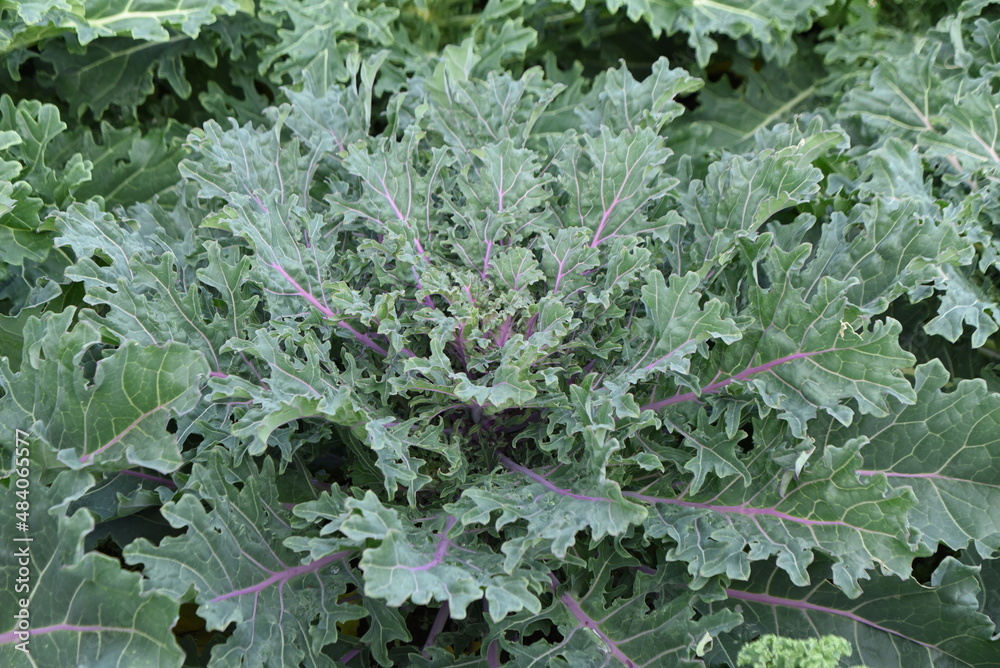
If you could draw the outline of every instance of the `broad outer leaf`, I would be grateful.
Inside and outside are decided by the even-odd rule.
[[[67,332],[74,310],[68,309],[60,314],[52,314],[44,320],[30,319],[26,327],[25,352],[20,371],[12,374],[5,360],[0,360],[0,381],[10,396],[2,404],[3,424],[31,426],[34,435],[59,452],[59,461],[73,468],[94,467],[116,469],[128,466],[125,462],[169,473],[181,465],[180,449],[175,436],[165,430],[169,416],[190,411],[200,397],[199,382],[208,372],[204,357],[175,342],[162,346],[144,346],[128,340],[116,351],[97,362],[92,381],[85,378],[79,360],[87,349],[100,343],[100,337],[92,326],[82,322]]]
[[[1000,473],[1000,395],[988,392],[983,380],[964,380],[948,391],[949,375],[940,361],[934,360],[915,369],[917,400],[913,406],[895,406],[888,417],[864,416],[850,426],[829,424],[828,430],[821,430],[828,448],[858,438],[868,439],[861,452],[865,462],[857,474],[862,481],[883,480],[893,488],[911,491],[918,503],[908,512],[908,523],[922,534],[921,538],[933,550],[939,542],[957,550],[964,549],[972,542],[984,556],[1000,548],[1000,519],[996,511],[1000,504],[1000,490],[995,483]]]
[[[675,495],[651,485],[641,491],[618,492],[618,486],[609,481],[587,493],[576,493],[563,482],[559,473],[543,475],[502,457],[507,469],[535,482],[525,490],[506,485],[503,493],[469,490],[457,507],[468,508],[468,502],[475,503],[475,511],[469,510],[461,517],[462,523],[484,522],[491,511],[501,510],[498,528],[523,517],[533,538],[509,540],[505,549],[512,561],[530,545],[551,540],[554,554],[561,555],[575,542],[575,533],[588,525],[593,533],[617,535],[629,524],[643,522],[647,537],[657,539],[669,536],[676,546],[667,552],[668,559],[685,562],[698,587],[721,573],[741,580],[749,576],[751,562],[777,555],[777,563],[800,587],[809,584],[808,568],[818,550],[834,556],[833,581],[854,597],[862,593],[858,581],[867,578],[877,562],[884,571],[908,576],[916,546],[905,521],[907,512],[916,502],[910,490],[891,491],[883,480],[860,482],[855,474],[861,441],[855,440],[838,449],[829,448],[823,462],[815,462],[789,490],[782,490],[784,473],[780,466],[765,459],[767,450],[762,445],[747,466],[753,483],[746,488],[736,480],[714,484],[696,494]],[[540,488],[544,496],[530,509],[515,502]]]
[[[851,325],[858,313],[847,301],[846,293],[854,281],[840,281],[825,276],[818,282],[808,302],[803,301],[804,289],[795,287],[794,277],[800,272],[810,251],[809,245],[801,245],[789,253],[773,248],[764,267],[771,286],[766,288],[756,285],[750,287],[748,314],[754,323],[745,329],[743,338],[725,349],[721,367],[712,365],[702,374],[705,380],[699,389],[689,392],[676,391],[675,395],[645,404],[644,409],[661,410],[670,406],[697,400],[700,396],[722,392],[733,383],[745,380],[766,406],[776,409],[789,424],[795,437],[808,440],[807,423],[823,411],[847,425],[855,412],[844,403],[849,399],[856,402],[861,414],[888,415],[888,395],[906,403],[914,403],[914,391],[900,371],[912,365],[914,357],[899,346],[898,337],[901,328],[898,322],[891,320],[855,330]]]
[[[200,615],[211,629],[222,630],[235,621],[235,632],[212,652],[213,665],[225,666],[256,665],[272,667],[299,665],[333,667],[333,660],[321,650],[338,639],[336,623],[363,617],[363,608],[337,602],[349,584],[347,559],[354,553],[350,548],[304,562],[281,542],[291,535],[288,513],[279,504],[274,487],[274,466],[271,460],[239,490],[224,482],[229,456],[216,451],[205,466],[195,465],[190,485],[200,491],[184,493],[162,506],[161,513],[176,529],[186,529],[183,536],[166,538],[157,546],[141,538],[125,549],[125,559],[132,564],[143,563],[145,574],[157,589],[179,600],[192,587]]]
[[[29,532],[20,531],[13,520],[16,503],[25,500],[17,495],[13,475],[0,484],[0,499],[8,511],[0,526],[0,557],[4,563],[0,607],[4,612],[0,627],[0,661],[10,667],[109,665],[132,666],[147,665],[182,667],[185,657],[171,630],[178,618],[178,600],[161,591],[149,592],[140,574],[123,570],[117,560],[96,552],[84,552],[84,539],[95,527],[90,513],[82,508],[68,516],[54,506],[81,495],[92,481],[66,474],[47,487],[34,475],[43,465],[41,458],[31,455],[28,494]],[[17,636],[18,612],[24,609],[31,635],[26,638]],[[46,446],[31,440],[29,448],[40,450]],[[27,563],[27,576],[21,573],[19,564]],[[17,647],[23,643],[30,655]]]
[[[779,571],[765,567],[756,569],[750,582],[731,585],[726,591],[729,600],[705,606],[705,611],[740,608],[749,634],[770,633],[792,637],[812,637],[831,634],[847,638],[853,645],[852,663],[859,662],[863,665],[908,668],[988,668],[996,665],[997,645],[989,639],[995,628],[993,622],[978,610],[981,592],[975,569],[948,556],[935,571],[928,587],[909,579],[879,578],[870,583],[861,598],[851,599],[822,579],[808,589],[794,588]]]
[[[784,67],[770,61],[757,71],[754,61],[739,59],[733,65],[732,71],[739,74],[741,84],[734,88],[728,76],[707,84],[699,94],[699,107],[683,120],[690,120],[690,126],[681,125],[680,134],[684,141],[684,154],[696,155],[707,147],[716,147],[732,152],[743,152],[752,146],[755,134],[779,122],[788,122],[789,115],[813,108],[822,67],[809,59],[798,57]],[[680,154],[682,147],[675,145],[677,131],[673,131],[670,144]]]

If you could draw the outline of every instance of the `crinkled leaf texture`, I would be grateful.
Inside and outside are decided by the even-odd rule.
[[[26,2],[0,10],[0,51],[9,56],[0,113],[0,396],[4,560],[31,530],[31,658],[18,649],[10,616],[0,623],[0,655],[14,665],[403,666],[735,666],[740,647],[760,634],[842,636],[866,666],[997,666],[1000,398],[997,359],[1000,192],[997,2],[968,0],[948,16],[899,15],[894,4],[731,0],[567,2],[257,2],[148,2]],[[14,607],[18,573],[4,566],[3,610]]]

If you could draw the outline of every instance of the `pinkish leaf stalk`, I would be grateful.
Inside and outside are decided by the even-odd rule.
[[[593,632],[604,644],[610,654],[628,668],[638,668],[638,664],[633,661],[619,648],[617,643],[604,633],[600,626],[601,620],[596,620],[584,611],[579,602],[568,593],[566,593],[559,597],[560,601],[577,621],[580,626]],[[559,581],[553,573],[549,573],[553,592],[559,585]]]
[[[309,563],[293,567],[274,573],[269,577],[255,585],[216,596],[207,602],[212,603],[249,594],[256,594],[268,587],[276,584],[281,588],[289,580],[298,576],[316,572],[337,561],[341,561],[353,554],[354,550],[347,550],[332,554]]]
[[[439,609],[437,613],[434,621],[426,639],[424,646],[425,651],[431,647],[433,647],[437,637],[443,629],[450,616],[450,607],[448,601],[445,601]]]
[[[176,484],[170,479],[159,476],[155,476],[132,470],[122,470],[118,472],[123,475],[127,475],[138,478],[155,482],[173,489],[177,488]]]
[[[816,520],[798,517],[776,509],[776,507],[758,508],[743,506],[731,506],[685,501],[677,498],[657,497],[630,491],[623,491],[622,496],[652,504],[661,504],[703,509],[726,515],[757,516],[769,516],[777,519],[807,526],[840,526],[853,529],[857,528],[841,520]],[[556,494],[578,500],[614,504],[614,500],[603,497],[578,494],[558,486],[534,471],[516,463],[504,454],[499,456],[501,463],[510,470],[522,474]]]
[[[785,356],[764,364],[749,368],[729,378],[709,384],[702,388],[700,393],[691,392],[674,394],[674,396],[658,401],[650,402],[640,409],[657,411],[670,405],[691,401],[697,401],[701,395],[717,393],[733,382],[745,380],[756,374],[767,371],[787,362],[802,359],[829,352],[834,352],[831,350],[797,353]]]
[[[818,605],[798,600],[782,598],[764,594],[759,594],[731,589],[724,589],[729,598],[778,607],[783,607],[822,613],[845,618],[857,623],[903,639],[929,649],[938,650],[941,649],[895,630],[885,627],[852,612]]]
[[[267,265],[280,273],[292,286],[296,290],[296,294],[312,304],[326,319],[337,320],[336,314],[290,276],[284,268],[277,264],[272,263]],[[343,320],[338,320],[336,325],[350,332],[354,338],[365,346],[379,353],[384,356],[388,356],[388,351],[373,341],[368,334],[360,332]],[[408,357],[413,357],[414,353],[405,348],[400,351]]]

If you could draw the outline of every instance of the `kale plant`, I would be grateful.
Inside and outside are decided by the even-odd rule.
[[[851,661],[877,667],[998,667],[1000,508],[999,245],[992,232],[1000,219],[1000,3],[978,0],[910,4],[823,0],[393,2],[286,0],[41,2],[0,3],[0,50],[6,57],[0,115],[0,442],[3,447],[0,656],[8,666],[737,666],[740,649],[768,633],[807,642],[830,634],[848,639]]]

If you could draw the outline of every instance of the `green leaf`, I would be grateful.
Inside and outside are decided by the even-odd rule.
[[[676,152],[695,156],[711,148],[717,148],[732,152],[744,152],[752,146],[755,134],[780,122],[787,122],[791,115],[814,109],[820,81],[821,65],[803,54],[784,67],[770,61],[758,70],[750,59],[737,59],[730,70],[739,77],[740,85],[734,86],[728,76],[713,82],[708,82],[698,96],[699,106],[684,118],[690,121],[690,126],[671,133],[670,144]],[[684,146],[678,145],[678,133]]]
[[[944,132],[923,132],[920,137],[921,143],[928,146],[927,155],[934,157],[955,157],[968,175],[986,167],[994,173],[1000,168],[1000,136],[1000,111],[1000,94],[994,94],[988,86],[982,86],[959,97],[956,102],[944,106],[932,120],[933,124],[945,127]]]
[[[79,150],[90,166],[90,180],[76,189],[74,196],[81,201],[100,196],[108,209],[116,205],[129,205],[139,202],[145,202],[171,189],[178,181],[177,165],[186,152],[181,146],[182,132],[179,125],[171,123],[165,128],[155,128],[143,135],[132,129],[118,130],[103,122],[100,128],[100,141],[95,141],[89,133],[83,133]]]
[[[194,0],[108,0],[100,3],[94,3],[87,7],[85,18],[77,28],[80,42],[86,44],[98,37],[128,34],[134,39],[161,42],[169,40],[171,36],[166,27],[176,28],[189,37],[196,38],[203,26],[214,23],[218,15],[231,15],[238,11],[252,11],[252,7],[244,0],[214,0],[210,3]]]
[[[939,335],[954,343],[963,333],[966,325],[976,328],[972,335],[972,347],[981,347],[1000,327],[1000,311],[996,299],[987,294],[985,289],[969,277],[967,273],[950,266],[945,265],[938,270],[943,274],[948,289],[941,298],[938,315],[923,326],[928,334]]]
[[[336,83],[346,81],[351,75],[349,60],[356,56],[359,41],[386,47],[393,47],[393,23],[399,13],[398,8],[383,5],[363,6],[361,0],[348,0],[332,11],[326,0],[308,0],[304,2],[291,2],[287,0],[264,0],[260,5],[260,17],[278,27],[278,42],[268,45],[262,52],[262,70],[270,70],[277,81],[285,77],[298,81],[308,77],[316,82],[318,90],[326,90]]]
[[[728,315],[726,305],[715,299],[710,299],[701,304],[702,296],[699,290],[702,282],[696,273],[689,273],[679,278],[672,276],[669,285],[659,271],[654,270],[648,274],[647,284],[642,288],[642,298],[646,308],[646,317],[636,321],[636,328],[648,342],[648,348],[636,350],[632,356],[632,370],[646,372],[667,370],[683,374],[689,372],[689,357],[697,351],[707,355],[704,343],[713,339],[730,345],[742,337],[739,327]],[[634,372],[625,376],[630,379],[641,377]]]
[[[720,391],[737,381],[745,381],[767,406],[777,410],[797,438],[806,439],[807,423],[822,411],[849,425],[855,412],[843,402],[853,399],[860,413],[882,416],[889,414],[888,396],[911,405],[915,399],[914,391],[900,371],[913,365],[914,357],[899,346],[898,337],[901,330],[899,323],[890,319],[870,325],[854,324],[857,312],[848,302],[846,293],[853,283],[825,276],[816,284],[808,303],[802,289],[794,288],[790,277],[799,274],[810,248],[804,244],[788,254],[774,248],[765,266],[765,274],[772,283],[768,288],[753,285],[749,291],[750,307],[747,314],[754,320],[752,328],[745,329],[743,338],[725,351],[722,379],[701,385],[700,393]],[[689,396],[679,394],[656,403],[657,407],[690,400]]]
[[[213,665],[239,665],[247,660],[262,666],[300,665],[333,666],[333,662],[322,650],[338,639],[336,623],[364,617],[363,608],[337,601],[350,584],[348,559],[354,550],[332,551],[320,558],[304,562],[281,542],[291,535],[287,512],[280,507],[274,488],[275,470],[269,459],[259,471],[254,464],[241,492],[225,482],[225,471],[232,465],[227,455],[217,452],[203,464],[194,465],[190,485],[195,490],[163,505],[161,512],[174,528],[186,530],[182,536],[165,538],[158,547],[141,538],[124,550],[127,563],[144,565],[144,574],[158,590],[178,600],[193,588],[199,613],[210,629],[223,630],[235,622],[235,631],[211,652]]]
[[[660,57],[652,66],[652,73],[640,83],[634,79],[624,63],[617,69],[611,69],[597,76],[589,93],[576,108],[576,113],[582,118],[584,131],[597,135],[603,126],[615,134],[626,130],[635,131],[641,128],[650,128],[658,132],[667,124],[684,113],[684,106],[675,98],[693,94],[702,87],[703,82],[679,68],[670,69],[667,58]]]
[[[4,424],[30,426],[34,435],[59,452],[59,461],[72,468],[96,466],[103,470],[116,470],[132,465],[142,465],[167,474],[182,465],[179,443],[166,429],[168,418],[191,410],[200,398],[199,380],[209,372],[203,356],[176,342],[160,346],[144,346],[134,341],[124,342],[118,350],[95,363],[92,379],[85,376],[79,360],[88,349],[102,342],[95,328],[82,322],[69,331],[68,326],[76,311],[72,307],[60,314],[51,314],[43,320],[30,318],[25,329],[25,349],[19,373],[12,373],[5,361],[0,361],[0,382],[11,398],[2,405]]]
[[[756,55],[759,48],[766,60],[777,60],[785,64],[797,51],[789,35],[809,28],[816,16],[823,14],[833,0],[810,0],[805,2],[793,0],[779,0],[764,7],[752,0],[701,0],[684,4],[646,0],[606,0],[607,8],[614,13],[623,8],[631,21],[645,21],[655,37],[665,32],[668,36],[682,31],[688,34],[688,44],[695,49],[699,66],[705,67],[718,46],[710,34],[721,33],[736,40],[748,36],[754,40],[744,46],[750,55]]]
[[[737,238],[751,238],[775,213],[815,198],[824,174],[811,163],[818,157],[829,152],[841,144],[843,138],[839,132],[827,131],[805,138],[802,143],[760,150],[750,158],[737,155],[727,155],[711,165],[704,180],[693,181],[681,199],[680,213],[689,226],[683,233],[694,237],[693,242],[671,242],[676,246],[691,246],[676,249],[675,254],[689,258],[684,264],[685,270],[696,270],[706,274],[718,264],[725,265],[734,252]]]
[[[13,667],[45,665],[97,665],[110,662],[122,666],[151,661],[158,666],[183,666],[184,655],[171,631],[178,618],[178,602],[161,592],[150,592],[140,574],[123,570],[117,560],[96,552],[84,552],[84,538],[95,528],[91,513],[81,508],[69,516],[53,507],[81,495],[93,480],[64,475],[47,487],[37,476],[43,465],[41,458],[34,454],[29,465],[30,478],[8,476],[0,487],[4,508],[9,508],[11,521],[1,523],[3,544],[0,555],[9,567],[5,567],[0,601],[6,616],[0,624],[0,660]],[[12,519],[17,503],[23,501],[14,480],[29,480],[30,533],[17,530]],[[38,451],[46,446],[33,440],[28,447]]]
[[[851,426],[831,425],[826,440],[828,447],[865,436],[869,442],[863,447],[864,465],[856,474],[864,481],[884,480],[891,488],[911,491],[919,503],[908,513],[908,524],[922,533],[921,539],[933,550],[939,542],[957,550],[965,548],[973,541],[981,554],[988,555],[1000,548],[1000,524],[994,510],[1000,494],[993,482],[996,478],[998,457],[994,436],[1000,416],[1000,395],[989,393],[983,380],[963,380],[946,392],[950,377],[939,360],[915,368],[916,400],[913,406],[895,406],[888,417],[864,417]]]
[[[727,610],[695,618],[692,607],[696,600],[691,594],[668,590],[660,585],[655,578],[641,573],[629,576],[625,584],[616,584],[614,578],[637,567],[632,559],[624,558],[607,549],[593,559],[593,573],[578,583],[572,580],[563,587],[553,575],[554,603],[537,615],[522,614],[499,626],[491,633],[520,666],[557,657],[570,665],[680,666],[691,668],[703,665],[699,658],[703,645],[710,644],[713,637],[739,624],[739,614]],[[550,625],[564,638],[558,644],[545,639],[530,644],[523,642],[533,628],[543,628]]]
[[[297,336],[291,327],[272,330],[258,329],[252,341],[233,338],[222,351],[256,358],[266,364],[267,379],[261,378],[256,383],[235,375],[217,376],[210,381],[213,399],[249,399],[249,407],[236,417],[231,432],[243,442],[234,453],[238,462],[246,454],[256,456],[266,451],[270,437],[277,428],[289,422],[308,417],[323,417],[336,424],[353,427],[365,424],[370,418],[348,383],[338,382],[338,375],[323,363],[329,358],[320,349],[320,344],[314,335]],[[278,441],[285,459],[293,454],[287,445]],[[288,348],[301,348],[304,359],[287,352]]]
[[[560,180],[572,203],[563,226],[578,225],[592,230],[589,248],[596,248],[603,243],[618,237],[646,234],[661,234],[668,228],[679,223],[675,215],[654,219],[650,215],[650,205],[664,197],[679,181],[671,178],[658,178],[661,166],[671,153],[652,129],[643,128],[616,134],[604,129],[596,138],[585,134],[582,145],[569,146],[567,159],[571,166]]]
[[[726,588],[728,601],[705,605],[705,612],[718,612],[738,605],[744,616],[747,634],[772,633],[792,637],[814,637],[820,634],[833,634],[849,639],[853,647],[852,659],[869,666],[906,665],[916,668],[935,666],[958,666],[987,667],[995,663],[997,644],[989,639],[995,626],[978,608],[981,593],[974,569],[948,556],[935,571],[928,587],[911,580],[883,577],[870,582],[861,598],[851,599],[822,580],[808,590],[794,588],[776,571],[763,567],[756,570],[751,581],[745,585]],[[908,614],[899,615],[901,608]]]
[[[495,621],[525,609],[538,613],[541,607],[537,597],[529,589],[538,589],[544,576],[521,568],[509,573],[504,573],[502,557],[452,531],[457,519],[448,516],[434,535],[425,529],[406,528],[394,517],[377,530],[378,516],[389,513],[369,491],[362,505],[348,500],[348,511],[359,511],[365,516],[360,520],[370,526],[369,537],[379,539],[379,545],[365,550],[360,565],[365,574],[365,594],[385,600],[390,607],[398,607],[408,600],[424,606],[433,600],[447,602],[452,619],[465,619],[468,604],[485,597],[490,606],[490,614]],[[345,534],[357,536],[354,516],[349,516],[340,527]],[[473,559],[479,567],[474,573],[460,566],[467,559]]]
[[[685,562],[697,588],[714,575],[725,575],[732,579],[748,579],[751,562],[777,555],[777,564],[799,588],[811,584],[808,568],[818,551],[835,558],[829,578],[850,596],[855,597],[863,592],[859,584],[877,564],[883,572],[904,576],[909,575],[910,563],[917,549],[906,519],[917,501],[908,489],[893,489],[882,479],[859,481],[854,471],[860,466],[861,439],[853,439],[836,448],[827,447],[822,461],[814,461],[792,482],[787,482],[782,468],[768,459],[769,452],[765,442],[758,442],[751,457],[744,462],[753,482],[748,486],[713,481],[697,494],[686,488],[679,496],[655,487],[642,492],[624,492],[626,498],[653,505],[644,529],[650,538],[670,537],[676,546],[667,550],[668,560]]]
[[[496,257],[506,245],[515,244],[533,227],[540,225],[549,214],[543,204],[548,194],[548,179],[537,175],[539,168],[538,159],[531,150],[516,148],[510,139],[497,144],[489,144],[471,150],[468,155],[456,152],[466,166],[455,184],[462,194],[447,205],[455,222],[451,245],[469,267],[483,278],[496,273]]]
[[[806,269],[792,275],[793,284],[806,288],[805,300],[818,289],[818,283],[824,276],[854,283],[845,293],[850,303],[871,314],[883,313],[892,301],[905,292],[915,301],[929,293],[932,286],[947,290],[939,311],[943,314],[951,311],[944,305],[961,294],[953,277],[954,265],[972,262],[972,246],[949,221],[942,221],[940,212],[931,208],[926,215],[920,215],[920,201],[908,198],[878,198],[869,205],[858,205],[846,214],[834,212],[823,226],[822,236]],[[949,314],[947,318],[953,322],[957,314]]]
[[[933,41],[920,41],[912,52],[904,57],[880,53],[878,62],[866,84],[850,91],[838,111],[839,116],[859,116],[872,131],[887,136],[900,136],[906,139],[915,139],[920,132],[933,130],[932,119],[957,92],[958,78],[942,76],[937,62],[941,45]]]
[[[443,104],[427,110],[430,123],[443,137],[447,144],[468,152],[482,144],[504,142],[510,139],[516,148],[522,148],[535,127],[544,116],[555,98],[565,87],[544,78],[538,68],[530,68],[517,78],[506,72],[489,72],[483,79],[466,76],[455,76],[449,68],[438,67],[442,74],[439,88],[435,79],[431,79],[429,95]]]
[[[219,15],[231,15],[239,11],[252,11],[252,6],[243,0],[217,0],[207,3],[196,0],[106,0],[99,2],[86,3],[79,0],[32,0],[15,5],[16,18],[7,18],[4,32],[0,34],[0,49],[7,50],[28,46],[61,33],[72,31],[81,44],[87,44],[98,38],[129,34],[134,40],[167,41],[172,37],[168,29],[178,29],[189,37],[197,37],[202,27],[214,23]]]
[[[510,571],[530,547],[544,545],[560,558],[564,558],[568,549],[575,544],[577,532],[589,528],[594,539],[622,534],[631,526],[642,522],[647,516],[646,508],[623,497],[619,485],[609,480],[597,485],[585,485],[586,481],[578,481],[589,490],[586,495],[569,491],[576,476],[557,476],[552,480],[520,465],[505,457],[500,460],[509,469],[522,475],[512,478],[495,477],[491,485],[471,488],[462,493],[462,499],[448,508],[465,525],[490,523],[491,513],[499,511],[500,515],[495,524],[498,530],[513,522],[524,520],[528,530],[527,534],[507,541],[503,549],[507,556],[506,569]]]

